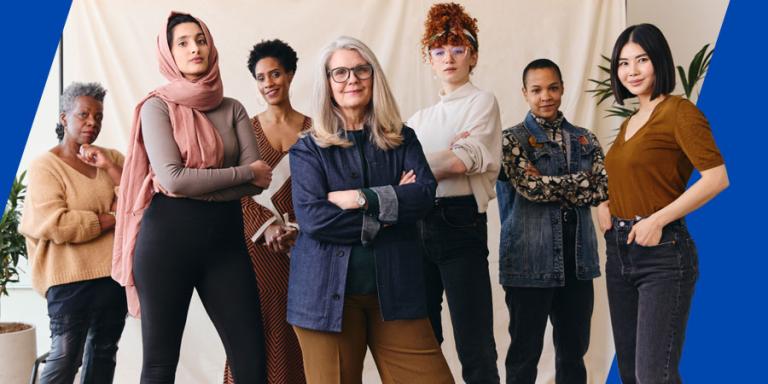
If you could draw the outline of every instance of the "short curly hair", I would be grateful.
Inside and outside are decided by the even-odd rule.
[[[89,83],[74,82],[67,86],[60,97],[59,114],[67,114],[74,108],[77,98],[81,96],[89,96],[103,103],[107,90],[99,83],[95,82]],[[55,132],[59,141],[62,142],[64,135],[64,127],[61,123],[57,123]]]
[[[295,73],[298,59],[296,51],[286,43],[278,39],[271,40],[263,40],[254,46],[250,52],[247,64],[248,69],[251,75],[255,77],[255,67],[259,60],[268,57],[273,57],[284,67],[287,72],[291,73]]]
[[[456,3],[439,3],[433,5],[429,10],[425,24],[425,30],[421,41],[422,53],[426,59],[428,56],[429,49],[444,45],[469,46],[477,53],[479,48],[477,19],[473,18],[467,14],[463,6]]]

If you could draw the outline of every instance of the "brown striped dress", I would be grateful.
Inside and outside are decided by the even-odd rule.
[[[290,222],[295,222],[291,195],[290,172],[283,160],[287,160],[287,152],[282,152],[272,147],[262,129],[257,117],[253,116],[252,123],[262,160],[268,163],[273,169],[272,185],[260,195],[252,197],[245,197],[241,200],[245,230],[245,241],[257,277],[265,340],[268,384],[301,384],[305,383],[301,351],[292,327],[286,321],[287,292],[289,271],[289,255],[282,253],[275,253],[263,244],[264,239],[261,233],[265,227],[276,220],[281,221],[286,216]],[[225,368],[224,384],[234,384],[228,363]],[[302,130],[311,128],[311,118],[305,117]],[[271,201],[271,205],[265,199]]]

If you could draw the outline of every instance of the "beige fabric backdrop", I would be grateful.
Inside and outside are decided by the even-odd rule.
[[[265,107],[245,66],[248,52],[253,44],[265,38],[281,38],[296,48],[300,59],[291,94],[294,107],[309,114],[312,75],[319,50],[336,35],[344,34],[360,38],[374,50],[384,68],[405,119],[417,110],[436,102],[439,85],[418,51],[425,14],[433,1],[363,1],[343,0],[322,2],[293,0],[273,1],[120,1],[74,0],[64,33],[65,84],[72,81],[100,81],[108,90],[103,128],[98,144],[125,150],[134,105],[150,90],[164,82],[158,71],[153,40],[170,10],[187,11],[205,20],[212,32],[220,53],[220,64],[226,94],[241,101],[252,115]],[[595,130],[602,139],[610,128],[619,124],[615,119],[604,119],[587,93],[587,78],[599,77],[600,54],[609,54],[614,39],[625,26],[625,2],[617,0],[478,1],[461,2],[479,22],[480,60],[471,81],[495,94],[501,107],[503,127],[508,127],[520,121],[528,109],[521,95],[520,71],[532,59],[546,57],[560,63],[566,87],[562,109],[572,123]],[[220,381],[224,358],[223,347],[196,297],[189,314],[177,379],[178,383],[214,383]],[[590,382],[603,383],[614,355],[603,278],[596,280],[596,295],[591,345],[587,358]],[[20,167],[56,143],[53,129],[57,108],[58,66],[54,64]],[[489,209],[490,270],[494,287],[495,331],[499,354],[498,364],[503,378],[503,363],[509,341],[506,329],[508,318],[502,291],[498,283],[498,206],[492,202]],[[118,354],[117,383],[137,383],[141,360],[140,322],[129,319]],[[554,383],[554,358],[552,346],[548,341],[540,363],[539,383]],[[455,377],[460,380],[460,369],[450,332],[443,348]],[[368,360],[364,382],[379,382],[374,365]],[[47,345],[46,329],[40,329],[40,345]]]

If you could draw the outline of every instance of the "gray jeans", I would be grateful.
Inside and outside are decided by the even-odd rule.
[[[682,219],[664,226],[660,244],[646,248],[635,243],[627,244],[627,236],[636,221],[614,219],[612,229],[606,232],[607,252],[606,277],[611,318],[620,375],[623,383],[682,383],[678,368],[682,352],[687,321],[698,273],[697,251]]]

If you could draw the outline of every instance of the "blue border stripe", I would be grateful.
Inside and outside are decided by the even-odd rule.
[[[3,5],[3,21],[0,25],[0,29],[3,42],[0,58],[0,73],[5,74],[2,94],[5,117],[2,121],[3,138],[0,142],[0,201],[5,202],[32,124],[66,18],[72,1],[57,1],[41,3],[34,1],[27,2],[13,1]],[[57,116],[51,116],[51,133],[53,134]]]

